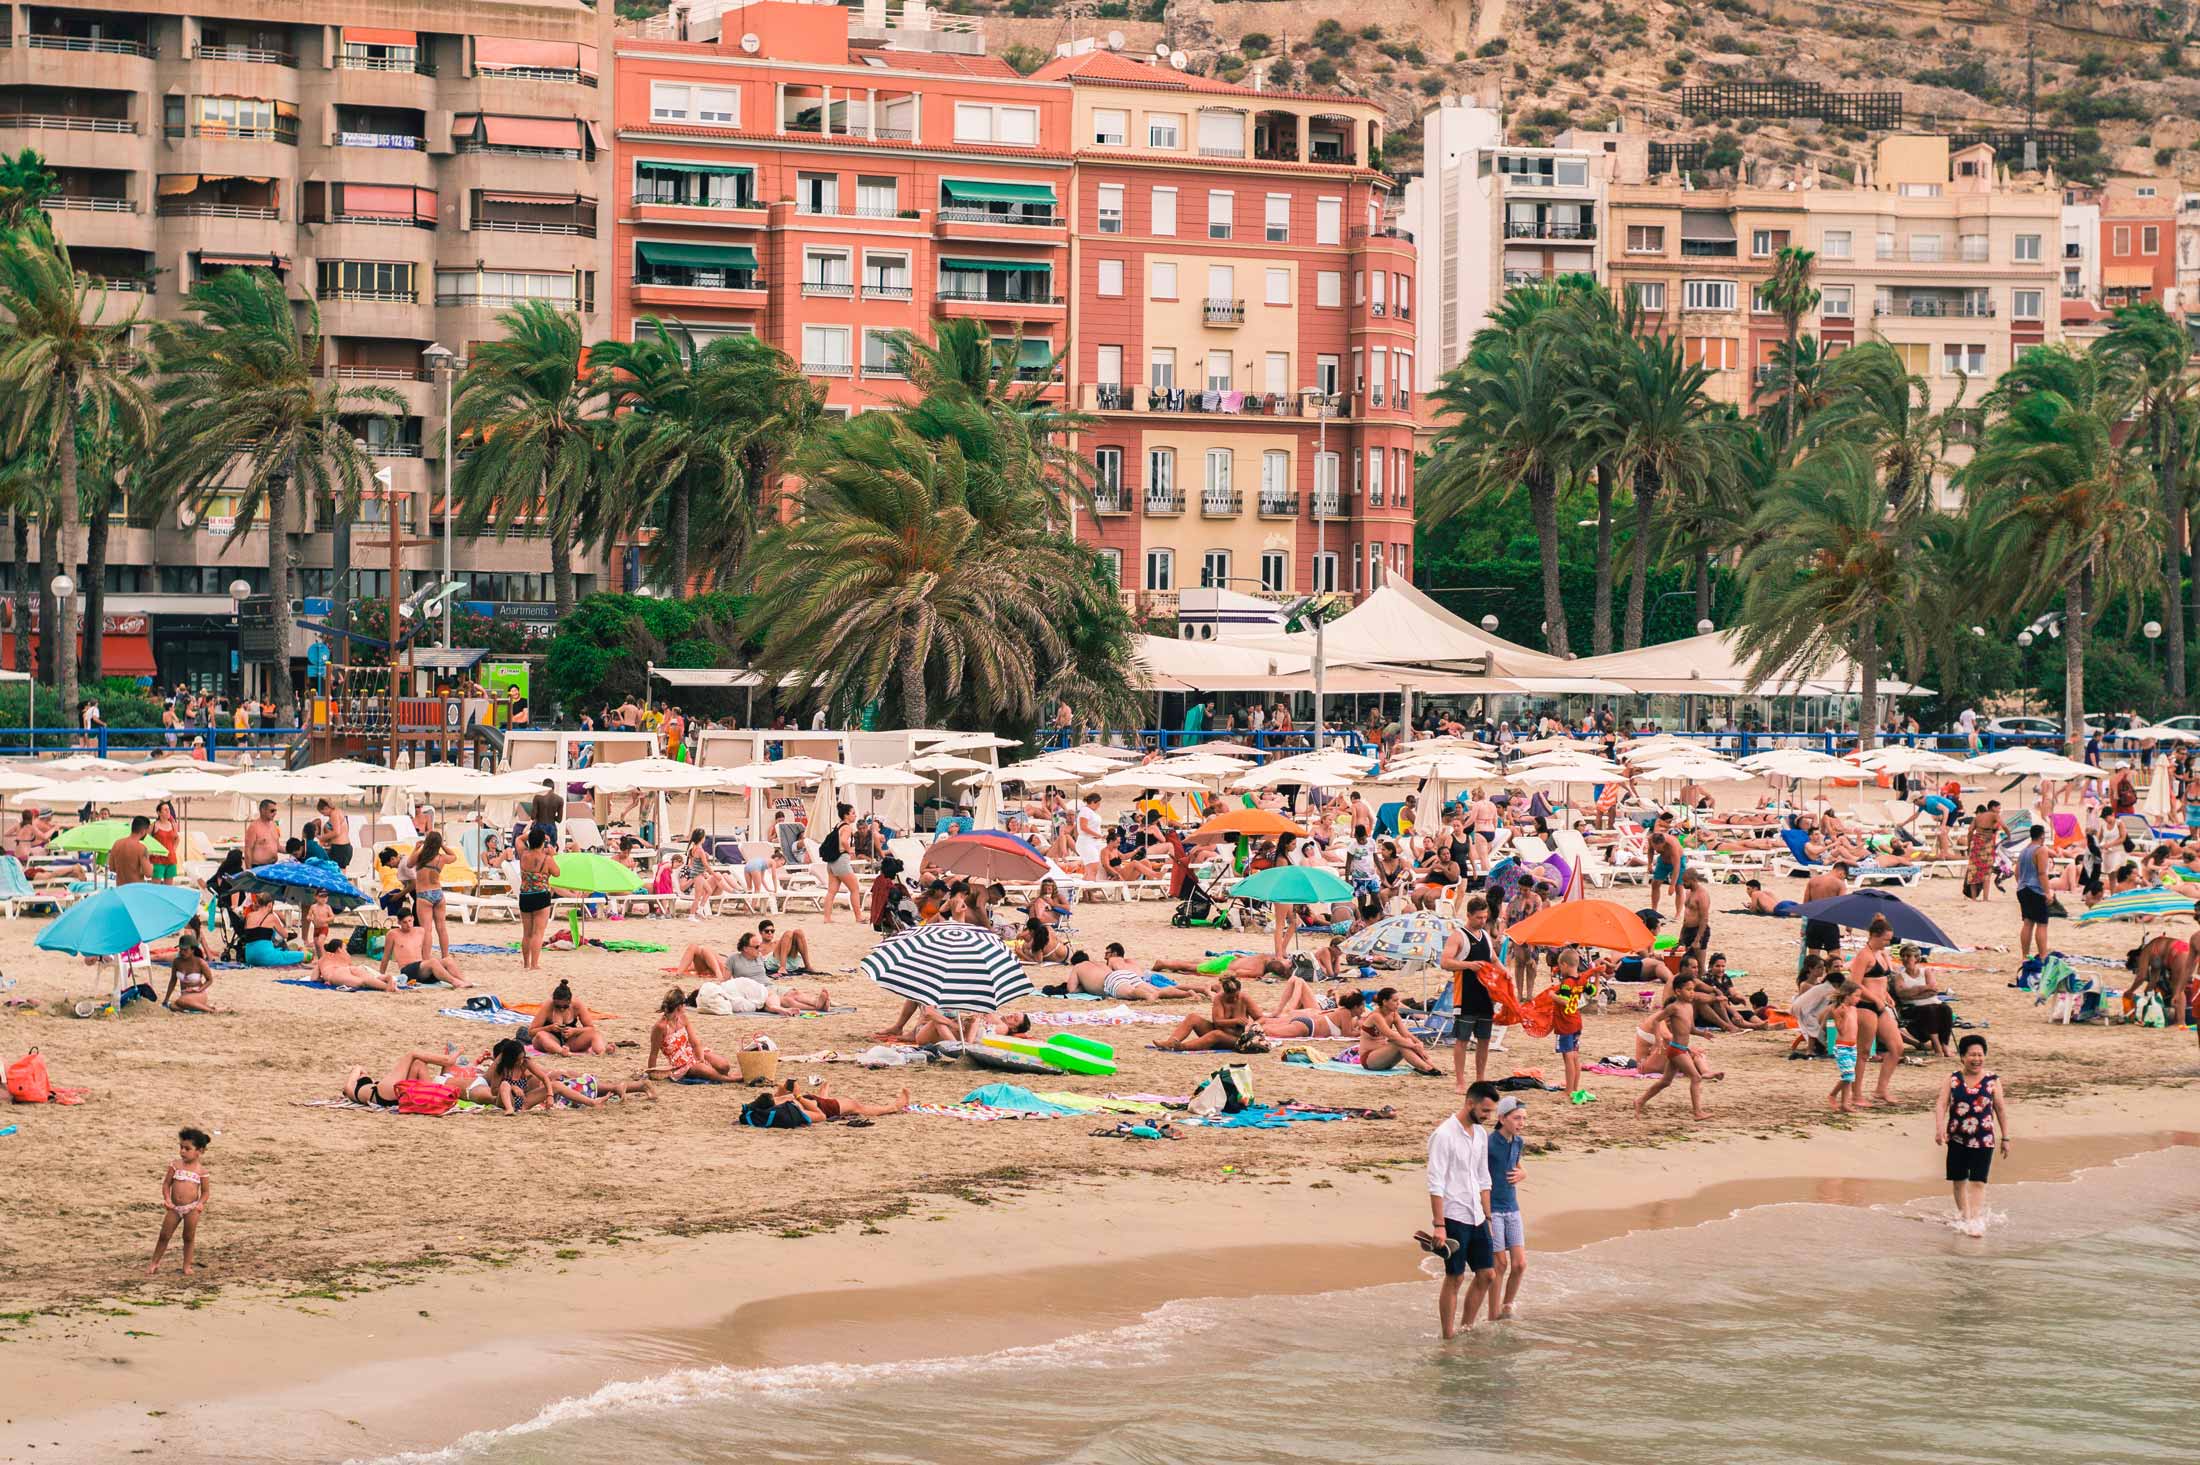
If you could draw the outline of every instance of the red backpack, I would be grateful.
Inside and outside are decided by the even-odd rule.
[[[22,1058],[9,1065],[6,1070],[6,1089],[13,1101],[18,1103],[39,1104],[50,1102],[54,1096],[50,1078],[44,1061],[37,1048],[33,1048]]]

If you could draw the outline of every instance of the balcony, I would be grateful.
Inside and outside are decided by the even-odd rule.
[[[1367,391],[1367,398],[1370,408],[1381,409],[1385,404],[1385,386],[1377,385]]]
[[[913,287],[906,282],[866,281],[863,286],[863,294],[866,299],[907,302],[913,298]]]
[[[1161,488],[1149,487],[1144,496],[1145,512],[1149,515],[1173,516],[1183,514],[1185,507],[1183,496],[1172,488]]]
[[[952,303],[1031,308],[1059,307],[1066,303],[1063,297],[1049,294],[1022,294],[993,290],[975,290],[964,287],[942,286],[936,293],[939,300]]]
[[[1680,242],[1682,258],[1704,258],[1733,259],[1738,257],[1738,245],[1736,240],[1691,239],[1684,237]]]
[[[335,136],[335,144],[340,147],[417,151],[425,150],[425,140],[423,136],[401,133],[379,133],[359,131],[338,131]]]
[[[1095,488],[1093,495],[1093,506],[1096,512],[1103,515],[1119,515],[1129,513],[1131,504],[1120,484],[1104,484]]]
[[[128,198],[65,194],[51,196],[42,201],[40,206],[47,211],[61,210],[112,213],[137,213],[138,209],[136,202]]]
[[[1094,388],[1094,410],[1107,411],[1135,411],[1135,389],[1118,384],[1100,384]]]
[[[2065,242],[2063,246],[2063,259],[2068,260],[2082,260],[2084,256],[2083,243],[2073,242]]]
[[[1197,151],[1199,156],[1206,158],[1231,159],[1243,159],[1247,157],[1247,151],[1243,143],[1235,146],[1200,146]]]
[[[1311,501],[1312,514],[1316,519],[1335,521],[1349,518],[1353,511],[1353,494],[1333,489],[1329,490],[1316,489]]]
[[[295,146],[298,141],[298,126],[295,119],[284,119],[271,126],[243,125],[220,123],[195,123],[188,126],[189,135],[202,139],[263,142],[275,142]],[[165,128],[166,136],[172,139],[180,135],[178,128]]]
[[[410,74],[432,77],[436,74],[433,64],[417,56],[356,54],[345,52],[335,57],[335,68],[342,70]]]
[[[212,45],[200,44],[193,48],[193,58],[197,60],[243,62],[275,65],[296,69],[298,59],[292,53],[260,47],[237,45]]]
[[[719,211],[748,210],[762,210],[765,204],[751,194],[737,194],[725,196],[692,195],[669,189],[645,189],[636,190],[631,201],[638,206],[657,206]]]
[[[477,65],[477,75],[490,78],[528,80],[580,85],[593,88],[598,86],[599,80],[596,75],[574,68],[519,65]]]
[[[1294,493],[1272,492],[1264,490],[1257,499],[1257,512],[1261,518],[1296,519],[1299,509],[1299,496]]]
[[[418,290],[352,288],[333,286],[324,286],[317,290],[317,298],[326,301],[413,304],[419,300]],[[447,300],[439,295],[437,304],[458,303],[455,299]]]
[[[30,33],[23,38],[26,49],[35,49],[131,56],[146,58],[158,57],[158,48],[144,41],[125,39]]]
[[[395,381],[433,381],[435,374],[432,369],[335,363],[310,367],[310,374],[317,378],[334,380]],[[319,292],[320,298],[329,299],[337,292],[325,290]]]
[[[1203,320],[1205,325],[1213,327],[1232,327],[1242,325],[1245,318],[1245,303],[1239,299],[1206,298],[1203,307]]]
[[[659,265],[638,267],[633,278],[636,287],[690,290],[708,290],[760,292],[766,288],[764,276],[760,272]]]
[[[160,202],[156,207],[157,216],[165,218],[216,218],[262,220],[275,220],[279,218],[279,209],[273,205],[237,204],[180,199]],[[373,220],[370,222],[407,222],[394,220]]]
[[[862,374],[866,379],[889,380],[905,380],[909,377],[906,364],[900,361],[874,360],[866,359],[862,367]]]
[[[1509,220],[1505,225],[1505,237],[1509,239],[1576,241],[1593,241],[1598,237],[1594,222],[1517,221]]]
[[[1950,261],[1951,257],[1938,243],[1922,244],[1914,242],[1906,246],[1881,244],[1875,248],[1875,258],[1881,261],[1905,261],[1915,263],[1940,263]]]
[[[1334,418],[1351,415],[1352,400],[1342,396],[1325,397],[1314,393],[1244,393],[1222,389],[1199,390],[1147,388],[1143,406],[1145,412],[1295,418]],[[1095,400],[1095,410],[1140,410],[1135,388],[1115,388],[1124,406],[1108,407]]]
[[[1349,230],[1349,242],[1355,247],[1376,241],[1395,241],[1410,245],[1416,241],[1412,231],[1397,227],[1367,228],[1362,227]]]
[[[846,280],[806,279],[802,280],[801,291],[805,297],[851,299],[854,295],[854,285]]]
[[[1370,316],[1377,318],[1387,317],[1388,312],[1386,303],[1380,300],[1371,302],[1370,309]]]
[[[140,125],[132,119],[91,116],[38,113],[0,114],[0,128],[120,134],[137,134]]]
[[[1244,496],[1239,493],[1209,489],[1202,492],[1200,504],[1201,517],[1212,518],[1235,518],[1241,514],[1244,504]]]
[[[1997,316],[1997,306],[1990,300],[1913,298],[1874,306],[1874,317],[1951,318],[1991,319]]]
[[[848,378],[853,376],[853,368],[849,362],[816,361],[804,360],[801,365],[801,369],[806,375],[833,378]]]
[[[1064,221],[1050,210],[999,210],[962,206],[941,206],[935,213],[939,222],[1033,228],[1063,228]]]

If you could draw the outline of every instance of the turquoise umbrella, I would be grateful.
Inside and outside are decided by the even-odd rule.
[[[2193,915],[2200,904],[2188,889],[2179,894],[2165,888],[2136,890],[2104,900],[2078,915],[2078,924],[2085,924],[2158,915]]]
[[[1231,896],[1274,904],[1318,904],[1349,900],[1353,894],[1351,886],[1339,876],[1326,870],[1307,866],[1277,866],[1254,874],[1231,889]]]
[[[120,1007],[123,966],[119,959],[125,953],[149,941],[174,933],[186,927],[197,909],[198,894],[189,888],[142,882],[99,891],[68,909],[35,938],[37,948],[99,958],[116,958],[115,1004]]]

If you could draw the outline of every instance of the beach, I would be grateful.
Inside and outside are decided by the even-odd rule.
[[[1172,1144],[1097,1139],[1093,1117],[990,1123],[898,1114],[867,1128],[755,1133],[732,1126],[745,1087],[659,1087],[654,1098],[581,1113],[419,1119],[319,1107],[354,1063],[379,1071],[405,1048],[487,1044],[500,1030],[438,1016],[450,993],[342,994],[278,985],[262,972],[221,972],[212,997],[233,1012],[192,1018],[144,1008],[98,1022],[49,1015],[53,1002],[97,989],[95,974],[29,949],[39,921],[0,925],[0,967],[37,1006],[0,1015],[0,1048],[41,1048],[58,1081],[92,1090],[83,1107],[9,1111],[5,1171],[0,1459],[117,1458],[138,1447],[185,1459],[372,1459],[530,1420],[552,1402],[689,1369],[859,1368],[984,1355],[1127,1327],[1181,1299],[1323,1295],[1412,1283],[1423,1259],[1405,1238],[1428,1217],[1419,1168],[1427,1133],[1454,1104],[1447,1080],[1295,1070],[1271,1055],[1250,1059],[1255,1098],[1395,1109],[1396,1118],[1190,1133]],[[1948,1207],[1926,1121],[1949,1062],[1900,1069],[1894,1111],[1838,1120],[1822,1107],[1829,1065],[1789,1062],[1781,1033],[1716,1036],[1706,1046],[1729,1077],[1708,1088],[1704,1123],[1670,1090],[1639,1120],[1626,1111],[1638,1079],[1591,1074],[1595,1105],[1530,1094],[1531,1249],[1591,1246],[1649,1228],[1697,1227],[1739,1210],[1796,1204]],[[1985,1025],[2011,1098],[2016,1146],[1995,1179],[2052,1179],[2173,1144],[2200,1126],[2194,1042],[2186,1032],[2050,1025],[2030,994],[2009,989],[2015,957],[1984,949],[1950,958],[1962,1016]],[[855,1011],[808,1019],[697,1018],[714,1048],[766,1030],[782,1045],[782,1074],[827,1074],[841,1093],[878,1101],[907,1082],[920,1102],[951,1102],[996,1076],[957,1068],[868,1070],[795,1056],[860,1050],[899,1004],[858,977],[821,977]],[[472,979],[511,1002],[539,1000],[563,976],[619,1037],[644,1040],[671,953],[551,953],[543,977],[521,977],[517,955],[461,957]],[[142,1276],[158,1224],[157,1180],[185,1123],[216,1133],[207,1161],[215,1188],[194,1278]],[[1141,959],[1267,946],[1266,934],[1173,929],[1166,902],[1078,906],[1073,945],[1121,940]],[[1164,1027],[1076,1028],[1118,1045],[1117,1076],[1043,1082],[1081,1093],[1187,1093],[1220,1060],[1148,1051]],[[1712,947],[1778,999],[1792,989],[1797,923],[1731,914],[1741,892],[1715,886]],[[1903,893],[1965,943],[2012,944],[2017,912],[2006,895],[1977,905],[1944,878]],[[592,922],[611,939],[729,946],[754,920]],[[845,973],[873,940],[843,914],[778,917],[810,931],[819,964]],[[2058,947],[2120,959],[2138,927],[2056,924]],[[1588,1013],[1584,1053],[1628,1052],[1636,1012]],[[1490,1073],[1559,1072],[1549,1044],[1513,1033]],[[640,1048],[589,1062],[606,1077],[632,1077]],[[1421,1298],[1399,1347],[1435,1346]],[[482,923],[455,939],[513,940],[511,924]],[[1035,996],[1033,1013],[1100,1008]]]

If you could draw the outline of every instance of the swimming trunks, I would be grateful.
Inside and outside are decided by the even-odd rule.
[[[1226,974],[1233,959],[1229,954],[1201,959],[1194,967],[1198,974],[1211,976]]]

